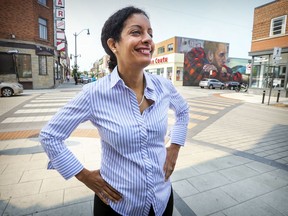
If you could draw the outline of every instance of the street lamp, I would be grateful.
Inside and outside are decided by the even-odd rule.
[[[81,34],[79,33],[81,33],[86,30],[87,30],[87,35],[90,35],[89,29],[85,29],[81,30],[77,35],[76,31],[73,35],[75,36],[75,56],[74,54],[75,59],[74,64],[74,66],[77,70],[77,56],[78,58],[77,51],[77,36]]]

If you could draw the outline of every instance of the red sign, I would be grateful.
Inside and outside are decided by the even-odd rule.
[[[65,41],[57,41],[57,50],[60,51],[65,51]]]
[[[56,9],[56,18],[65,18],[65,10],[63,9]]]
[[[57,7],[64,7],[65,5],[65,4],[64,0],[56,0],[55,4],[56,4]]]
[[[151,60],[151,64],[155,64],[156,62],[156,64],[163,63],[168,63],[168,57],[162,57],[160,58],[156,58]]]

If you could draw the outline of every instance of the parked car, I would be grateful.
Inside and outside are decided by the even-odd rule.
[[[240,83],[235,81],[227,81],[229,82],[225,82],[225,88],[230,89],[230,90],[233,89],[233,90],[240,85]]]
[[[223,83],[216,79],[210,79],[204,78],[206,79],[201,80],[199,84],[200,87],[203,88],[208,87],[206,88],[213,89],[217,88],[224,89],[224,83]]]
[[[0,93],[2,97],[9,97],[13,95],[17,95],[23,93],[23,85],[19,83],[13,82],[6,82],[0,81]]]

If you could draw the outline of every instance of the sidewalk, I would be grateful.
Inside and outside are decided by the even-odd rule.
[[[241,216],[245,215],[278,216],[288,215],[288,117],[288,107],[280,108],[274,106],[276,98],[270,98],[270,106],[268,106],[266,96],[265,104],[261,104],[262,96],[242,93],[229,92],[218,95],[224,99],[216,102],[217,106],[229,106],[229,99],[246,101],[250,104],[237,106],[195,135],[188,136],[186,146],[181,149],[176,168],[171,178],[173,184],[175,205],[173,216],[188,216],[193,215],[202,216]],[[79,216],[77,215],[92,216],[93,202],[93,193],[74,178],[66,181],[55,171],[47,170],[47,157],[39,144],[37,137],[32,134],[25,138],[4,140],[0,140],[0,215],[17,215],[42,216],[46,215]],[[73,134],[66,143],[88,170],[99,168],[101,151],[99,135],[91,125],[85,124],[78,127],[78,133]],[[82,86],[71,83],[64,83],[51,92],[56,101],[58,92],[68,93],[80,90]],[[18,97],[10,98],[9,104],[13,104],[9,110],[23,103]],[[177,87],[180,92],[189,100],[190,87]],[[35,92],[31,90],[26,98],[32,102]],[[7,111],[1,113],[1,120],[5,119]],[[288,100],[280,98],[281,103],[286,104]],[[27,122],[27,127],[23,127],[23,131],[30,127]],[[42,100],[48,100],[46,95]],[[49,116],[49,112],[43,115]],[[37,92],[38,96],[42,92]],[[9,103],[5,99],[5,104]]]

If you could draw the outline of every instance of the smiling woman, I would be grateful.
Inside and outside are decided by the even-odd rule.
[[[109,66],[111,73],[95,82],[86,84],[81,92],[55,115],[47,125],[41,130],[40,137],[42,145],[50,160],[48,167],[57,169],[64,178],[68,179],[74,176],[95,192],[94,205],[94,215],[139,215],[144,216],[151,215],[172,216],[173,210],[173,193],[171,183],[169,179],[174,169],[180,147],[184,145],[187,131],[187,125],[189,121],[189,106],[168,79],[144,72],[144,69],[151,61],[155,45],[152,39],[152,28],[148,16],[143,10],[133,7],[126,7],[114,13],[105,23],[102,30],[101,41],[104,49],[110,57]],[[101,138],[102,152],[101,169],[93,171],[86,169],[64,144],[64,141],[80,123],[90,120],[97,128]],[[175,125],[170,132],[171,136],[170,145],[166,148],[165,141],[168,125],[168,109],[175,111]]]

